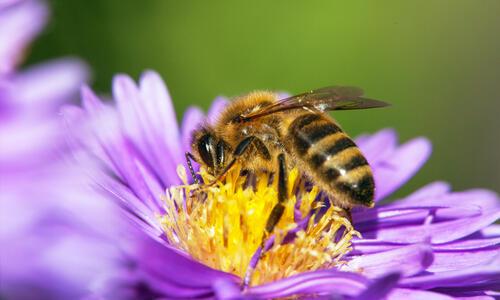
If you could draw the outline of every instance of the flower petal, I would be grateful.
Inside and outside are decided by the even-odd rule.
[[[356,143],[361,150],[363,154],[371,165],[375,165],[383,161],[389,157],[396,149],[397,143],[397,136],[396,132],[392,129],[383,129],[374,134],[362,139],[356,139]]]
[[[397,288],[392,290],[388,296],[387,300],[398,300],[402,299],[409,300],[452,300],[456,298],[442,294],[429,291],[426,291],[410,289]]]
[[[442,272],[426,275],[407,278],[403,278],[400,282],[401,287],[421,289],[429,289],[441,287],[458,287],[465,288],[480,284],[495,283],[498,285],[500,276],[500,264],[493,264],[491,265],[485,265],[461,270]]]
[[[420,244],[413,245],[402,247],[387,251],[374,254],[368,254],[353,258],[346,267],[350,270],[363,272],[361,273],[370,278],[375,278],[390,273],[398,272],[399,273],[406,277],[414,275],[419,273],[426,269],[433,262],[433,255],[430,245]]]
[[[376,236],[378,240],[396,243],[414,243],[423,242],[429,240],[434,244],[441,244],[457,240],[473,233],[497,221],[500,216],[500,210],[498,210],[490,213],[468,218],[454,220],[432,224],[427,224],[411,226],[405,226],[386,228],[381,228],[376,231]]]
[[[329,294],[354,296],[360,293],[367,286],[367,280],[363,277],[357,274],[348,272],[340,272],[332,270],[325,270],[321,271],[317,271],[304,273],[293,276],[271,283],[250,288],[248,291],[249,296],[268,298],[274,298],[285,297],[298,294]]]
[[[213,289],[214,289],[216,298],[222,300],[233,300],[239,298],[237,297],[241,297],[241,293],[240,288],[234,281],[223,279],[219,279],[214,282]]]
[[[431,153],[431,144],[426,138],[417,138],[408,142],[401,146],[390,155],[390,158],[374,165],[372,165],[376,186],[376,200],[380,200],[386,197],[396,190],[414,175],[419,168],[426,162]]]
[[[209,110],[207,115],[209,124],[215,124],[220,114],[223,110],[229,103],[228,99],[224,97],[217,97],[213,102]]]
[[[203,121],[204,117],[203,112],[199,108],[195,107],[189,107],[185,113],[182,123],[182,132],[181,137],[182,139],[182,143],[184,151],[190,151],[191,147],[191,143],[192,135],[193,131],[197,129]]]
[[[423,197],[409,197],[400,201],[394,202],[391,206],[399,207],[410,206],[429,206],[436,205],[445,207],[471,207],[475,206],[480,208],[484,211],[490,211],[500,208],[500,202],[497,194],[489,190],[477,189],[467,191],[450,193],[438,195],[435,194],[431,196]]]
[[[389,274],[377,279],[372,283],[368,287],[368,288],[359,295],[354,298],[356,300],[367,300],[386,299],[386,297],[397,283],[401,276],[399,273],[391,273]]]
[[[500,244],[492,247],[474,250],[462,251],[464,250],[446,251],[434,251],[434,261],[427,269],[427,271],[436,273],[437,272],[443,272],[457,270],[461,270],[475,266],[487,264],[494,260],[500,253]]]
[[[24,1],[5,8],[0,11],[0,74],[11,72],[20,60],[28,43],[41,31],[47,20],[48,12],[46,5],[40,1]]]
[[[75,98],[78,94],[80,88],[87,79],[89,74],[88,67],[83,62],[77,59],[68,58],[50,61],[31,67],[24,71],[15,75],[12,80],[14,90],[12,94],[11,101],[16,101],[15,105],[23,105],[26,111],[39,115],[43,112],[52,111],[64,102]]]
[[[149,165],[161,179],[162,183],[166,186],[180,183],[175,171],[178,163],[182,162],[179,155],[180,150],[174,153],[169,144],[172,143],[179,143],[179,140],[169,140],[164,135],[167,127],[162,127],[162,125],[151,116],[152,113],[148,111],[148,106],[147,102],[153,100],[144,100],[139,95],[139,90],[131,78],[125,75],[116,75],[113,81],[113,95],[117,102],[121,118],[120,124],[124,127],[125,132],[127,136],[140,151]],[[172,130],[178,130],[176,125]]]
[[[234,275],[215,270],[182,255],[171,249],[165,244],[161,244],[151,239],[143,239],[137,253],[140,264],[146,272],[160,279],[182,287],[193,288],[211,289],[220,280],[228,280],[232,282],[238,283],[239,279]]]

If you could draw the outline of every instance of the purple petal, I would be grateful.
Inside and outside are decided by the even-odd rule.
[[[401,247],[401,244],[395,244],[387,242],[383,242],[378,240],[362,238],[363,239],[356,239],[352,240],[353,250],[348,254],[354,256],[382,252],[394,249]]]
[[[451,187],[448,183],[444,182],[437,181],[429,184],[415,191],[410,195],[403,199],[399,200],[395,200],[391,205],[398,206],[421,206],[419,201],[422,199],[432,199],[432,198],[447,194],[451,191]]]
[[[228,99],[224,97],[217,97],[212,103],[207,115],[209,124],[215,124],[220,114],[223,110],[229,103]]]
[[[34,118],[26,118],[22,120],[0,124],[0,139],[2,142],[0,149],[0,167],[2,172],[18,171],[24,168],[33,168],[53,159],[54,153],[58,148],[63,146],[63,141],[59,131],[59,124],[54,120]]]
[[[48,16],[48,11],[46,5],[40,1],[23,1],[23,2],[4,8],[0,12],[0,74],[11,72],[21,59],[26,46],[41,30],[45,24]]]
[[[139,263],[144,269],[148,273],[164,281],[183,287],[198,289],[211,289],[215,284],[221,280],[231,281],[238,284],[239,280],[236,276],[212,269],[187,257],[183,256],[164,245],[150,239],[145,238],[137,252]]]
[[[121,124],[124,128],[125,132],[139,150],[152,170],[161,178],[162,183],[166,186],[180,183],[175,172],[178,163],[180,163],[179,156],[180,153],[173,153],[168,144],[172,142],[168,140],[163,136],[166,128],[159,124],[148,110],[148,104],[150,107],[153,100],[142,99],[139,94],[139,90],[131,78],[125,75],[116,75],[113,81],[113,95],[117,102],[121,118]],[[180,142],[176,139],[175,143]],[[177,130],[176,128],[171,130]]]
[[[386,197],[396,190],[414,175],[426,161],[431,153],[431,144],[426,138],[416,138],[399,147],[388,159],[382,162],[372,165],[376,186],[376,201]]]
[[[252,287],[248,290],[248,295],[256,297],[273,298],[285,297],[298,294],[316,294],[321,293],[352,296],[359,294],[367,286],[367,280],[358,274],[347,272],[341,272],[330,270],[319,271],[303,273],[274,282],[260,286]]]
[[[481,230],[481,234],[485,237],[500,237],[500,224],[493,224]]]
[[[84,88],[82,95],[84,105],[97,121],[93,124],[94,128],[94,133],[109,159],[118,172],[118,174],[127,184],[131,189],[152,211],[161,212],[163,207],[159,198],[160,192],[160,185],[145,160],[132,142],[121,134],[114,111],[107,111],[105,107],[89,88]]]
[[[465,288],[469,286],[473,286],[477,284],[496,283],[498,284],[500,276],[500,264],[493,264],[491,265],[481,266],[460,270],[444,272],[402,279],[400,283],[400,287],[423,289],[430,289],[440,287],[460,287]]]
[[[397,283],[400,279],[401,275],[397,273],[393,273],[384,276],[375,280],[374,282],[370,284],[366,290],[361,293],[361,294],[354,298],[356,300],[369,300],[386,299],[386,297]]]
[[[375,165],[385,160],[396,150],[397,144],[397,136],[396,132],[392,129],[383,129],[372,135],[361,139],[357,138],[356,142],[363,154],[367,159],[370,165]]]
[[[490,238],[472,239],[469,238],[456,241],[449,243],[437,245],[433,245],[433,249],[445,251],[452,250],[474,250],[491,247],[500,244],[500,237]]]
[[[213,288],[215,291],[215,295],[217,299],[223,300],[227,300],[236,299],[241,296],[241,292],[240,288],[234,281],[230,280],[223,279],[219,279],[214,282]]]
[[[451,300],[455,299],[455,298],[442,294],[429,291],[416,290],[410,289],[397,288],[392,290],[387,299],[390,300],[398,300],[402,299],[409,300]]]
[[[148,106],[150,114],[155,125],[155,127],[163,129],[165,139],[170,142],[169,145],[172,153],[179,153],[180,149],[178,142],[180,139],[180,134],[176,117],[176,115],[172,100],[165,84],[159,74],[153,71],[145,71],[140,78],[140,92],[143,99]]]
[[[432,250],[430,245],[420,244],[416,244],[374,254],[369,254],[353,258],[348,264],[347,269],[355,271],[360,271],[369,278],[373,278],[396,272],[406,276],[411,276],[419,273],[426,269],[432,263],[433,257]]]
[[[173,103],[166,86],[159,74],[153,71],[147,71],[142,74],[140,81],[140,94],[145,104],[145,108],[148,113],[150,122],[152,122],[152,128],[156,130],[157,139],[156,142],[164,142],[164,146],[171,155],[171,159],[175,161],[175,167],[182,162],[183,158],[181,146],[180,130],[177,123],[175,110],[173,106]],[[163,153],[158,153],[158,155],[166,155]]]
[[[191,143],[192,135],[193,131],[197,129],[203,121],[204,117],[203,112],[199,108],[195,107],[189,107],[185,113],[183,118],[182,125],[182,135],[181,133],[182,143],[184,151],[190,151],[191,147]]]
[[[472,217],[481,215],[481,209],[475,206],[467,207],[454,207],[450,208],[434,206],[424,206],[422,207],[408,207],[400,208],[384,207],[367,210],[353,214],[353,220],[355,220],[356,227],[363,235],[365,237],[371,238],[376,236],[376,232],[382,228],[409,225],[418,225],[423,224],[429,215],[433,215],[433,222],[435,222],[452,219]]]
[[[451,251],[434,251],[434,261],[426,270],[430,272],[443,272],[456,270],[460,270],[480,265],[488,264],[496,258],[500,253],[500,244],[492,247],[474,250],[463,251],[459,250]]]
[[[423,242],[429,240],[433,243],[440,244],[457,240],[473,233],[493,223],[500,217],[500,211],[496,211],[475,217],[455,220],[433,224],[427,224],[412,226],[404,226],[389,228],[381,228],[376,231],[377,239],[395,243],[414,243]]]
[[[401,201],[394,202],[391,206],[401,207],[404,206],[430,206],[435,205],[445,207],[476,207],[480,208],[484,211],[490,211],[500,208],[500,202],[496,193],[486,190],[476,189],[467,191],[436,195],[430,195],[426,197],[419,197],[411,196]]]

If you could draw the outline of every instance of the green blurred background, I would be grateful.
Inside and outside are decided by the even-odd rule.
[[[380,110],[341,112],[334,115],[352,136],[386,127],[396,127],[403,141],[419,135],[427,136],[434,143],[434,152],[429,162],[401,193],[407,192],[432,180],[444,179],[452,183],[455,189],[485,187],[500,191],[500,153],[499,149],[500,77],[500,0],[374,1],[193,1],[49,0],[52,7],[52,19],[43,35],[34,45],[29,63],[64,55],[76,55],[86,60],[93,69],[93,87],[100,92],[109,93],[111,78],[116,72],[125,72],[136,78],[145,69],[155,69],[164,77],[172,94],[179,117],[188,105],[198,105],[205,109],[216,95],[234,96],[256,89],[284,90],[294,93],[332,84],[354,85],[364,88],[369,96],[390,101],[394,106]]]

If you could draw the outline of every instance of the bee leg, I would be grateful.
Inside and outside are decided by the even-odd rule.
[[[259,260],[264,256],[266,251],[265,247],[265,243],[267,239],[271,234],[277,224],[281,218],[284,212],[285,208],[285,203],[288,198],[288,179],[284,154],[282,153],[278,155],[279,168],[278,177],[278,202],[273,208],[267,220],[261,243],[261,248],[258,260],[253,265],[249,265],[246,271],[243,284],[243,288],[245,288],[250,284],[252,277],[254,271],[256,267]]]
[[[268,219],[266,225],[265,230],[268,236],[274,229],[274,228],[281,218],[283,214],[285,208],[284,204],[288,198],[287,196],[288,184],[287,172],[286,167],[285,158],[284,154],[279,154],[278,157],[279,166],[278,179],[278,203],[274,206]]]
[[[193,155],[189,152],[185,152],[185,156],[188,167],[191,175],[196,185],[200,183],[198,178],[195,172],[194,171],[192,164],[192,161],[196,161]]]

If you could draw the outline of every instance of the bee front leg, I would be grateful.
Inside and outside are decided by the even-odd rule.
[[[185,156],[188,167],[192,177],[196,185],[200,183],[198,179],[192,165],[192,161],[196,161],[193,155],[189,152],[185,152]]]

